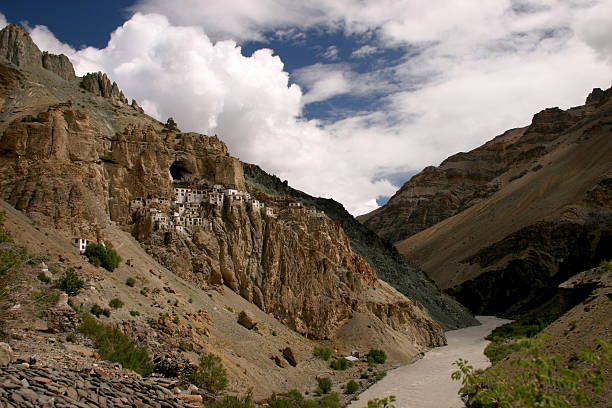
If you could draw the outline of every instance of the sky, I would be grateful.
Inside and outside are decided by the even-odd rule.
[[[135,98],[148,114],[162,121],[173,116],[181,130],[219,135],[234,156],[257,165],[311,195],[330,197],[342,203],[353,216],[369,212],[388,200],[403,183],[426,166],[435,165],[454,153],[471,150],[510,128],[527,126],[534,114],[548,107],[566,108],[582,104],[593,87],[612,87],[612,0],[302,0],[206,0],[144,0],[111,2],[31,1],[0,5],[0,27],[10,22],[24,25],[40,49],[68,55],[78,75],[96,71],[106,72],[130,98]]]

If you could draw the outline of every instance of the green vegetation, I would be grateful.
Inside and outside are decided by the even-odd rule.
[[[368,403],[367,408],[396,408],[394,407],[396,406],[391,403],[395,401],[395,396],[391,396],[384,398],[380,399],[376,398],[372,400],[368,401]]]
[[[79,278],[77,274],[73,268],[69,268],[62,277],[55,281],[54,287],[59,289],[63,291],[70,296],[74,296],[79,293],[83,286],[83,281]]]
[[[607,271],[612,271],[612,260],[603,260],[600,264],[599,266],[603,268]]]
[[[136,316],[140,316],[140,313],[141,312],[132,310],[129,312],[131,316],[136,317]]]
[[[42,272],[39,272],[37,276],[37,277],[41,282],[46,283],[50,283],[51,281],[51,279]]]
[[[532,406],[567,408],[591,406],[593,402],[587,393],[588,388],[598,395],[603,391],[604,371],[604,362],[612,363],[612,345],[600,340],[596,350],[584,349],[579,356],[573,356],[568,363],[563,363],[559,355],[549,355],[541,353],[540,348],[541,343],[533,340],[522,340],[520,344],[521,357],[510,362],[510,369],[498,366],[482,372],[474,371],[467,361],[460,359],[453,364],[459,368],[451,376],[462,383],[459,393],[466,400],[468,406],[487,408],[499,407]]]
[[[314,400],[305,399],[300,392],[295,389],[284,394],[274,394],[265,401],[269,408],[340,408],[338,394],[334,393],[327,394],[318,399]]]
[[[125,368],[131,369],[143,376],[148,376],[152,371],[154,366],[145,348],[138,347],[123,333],[119,329],[99,323],[89,314],[84,314],[82,323],[79,327],[79,331],[92,340],[101,356],[105,360],[119,363]]]
[[[370,365],[380,364],[384,364],[387,358],[386,354],[383,350],[377,349],[371,349],[367,355],[366,356]]]
[[[331,391],[332,385],[331,381],[329,378],[325,377],[317,379],[318,385],[318,387],[316,391],[318,394],[327,394]]]
[[[205,390],[214,394],[217,394],[224,390],[227,385],[227,375],[225,370],[221,363],[221,359],[217,356],[213,354],[208,354],[200,356],[199,365],[191,374],[190,379],[195,385]]]
[[[47,310],[56,304],[59,298],[59,292],[55,290],[51,289],[51,290],[44,289],[39,291],[33,291],[31,295],[32,296],[32,300],[36,303],[42,313],[46,314]]]
[[[346,394],[353,394],[359,390],[359,385],[356,381],[352,380],[351,380],[346,384],[345,389]]]
[[[178,126],[173,117],[169,117],[166,122],[164,127],[171,131],[178,131]]]
[[[78,343],[77,339],[74,333],[70,333],[70,334],[66,336],[66,340],[67,342],[76,343],[74,344]]]
[[[257,406],[253,401],[250,391],[246,396],[242,397],[234,396],[225,396],[222,400],[216,401],[215,400],[212,404],[208,404],[207,407],[212,408],[256,408]]]
[[[519,350],[521,347],[520,343],[524,340],[533,337],[541,332],[551,323],[558,318],[558,296],[555,296],[543,305],[523,315],[516,316],[514,321],[495,328],[486,338],[486,339],[492,342],[485,348],[485,354],[493,364],[504,359],[514,352]]]
[[[178,346],[179,350],[184,351],[193,351],[193,344],[184,340],[180,340]]]
[[[135,285],[136,281],[134,278],[130,277],[126,280],[125,284],[130,287],[133,287]]]
[[[85,254],[90,262],[97,266],[101,266],[111,272],[118,266],[121,261],[120,256],[110,246],[106,247],[99,244],[91,243],[86,246]]]
[[[124,306],[124,302],[117,298],[114,298],[109,301],[109,306],[114,309],[118,309],[123,307]]]
[[[353,365],[353,363],[345,358],[344,357],[340,357],[340,358],[335,360],[330,363],[330,368],[334,369],[335,370],[345,370]]]
[[[323,348],[315,347],[313,353],[314,356],[324,360],[324,361],[328,361],[330,358],[332,353],[331,349],[327,348]]]
[[[93,304],[90,310],[91,314],[95,315],[96,317],[100,317],[98,316],[103,315],[107,317],[110,317],[110,310],[106,308],[102,309],[99,305],[95,304]]]
[[[0,211],[0,243],[9,242],[13,242],[12,238],[9,235],[6,231],[3,226],[5,217],[6,215],[6,211]]]

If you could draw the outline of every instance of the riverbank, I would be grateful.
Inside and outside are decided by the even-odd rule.
[[[412,364],[406,365],[388,372],[385,378],[371,387],[359,396],[359,400],[353,402],[347,407],[352,408],[367,407],[367,402],[372,399],[386,397],[393,394],[396,398],[395,404],[397,408],[446,408],[465,407],[458,395],[460,383],[451,379],[451,373],[457,369],[451,364],[459,358],[467,359],[474,368],[487,368],[490,364],[483,352],[489,341],[483,339],[495,328],[510,321],[488,316],[479,316],[478,319],[483,325],[446,332],[448,346],[432,349],[421,359]]]

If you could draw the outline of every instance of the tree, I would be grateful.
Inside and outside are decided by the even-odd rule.
[[[178,130],[178,126],[176,122],[174,121],[173,117],[169,117],[166,122],[165,127],[171,131],[175,131]]]
[[[227,385],[227,375],[225,370],[221,363],[221,358],[211,353],[200,357],[199,365],[191,374],[190,379],[194,384],[214,394],[216,394],[224,390]]]
[[[118,266],[121,261],[121,257],[117,254],[115,250],[111,248],[107,248],[99,244],[91,243],[86,246],[85,255],[88,257],[89,261],[95,265],[104,267],[106,269],[111,272]]]

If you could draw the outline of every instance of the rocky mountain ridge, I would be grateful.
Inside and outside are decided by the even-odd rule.
[[[353,250],[340,224],[326,217],[309,217],[308,208],[289,209],[288,200],[251,191],[260,203],[276,209],[276,217],[266,215],[253,202],[230,197],[230,191],[247,190],[241,161],[229,155],[227,147],[216,137],[180,132],[145,115],[104,75],[98,73],[70,80],[45,68],[36,48],[26,32],[11,25],[1,32],[3,56],[18,56],[0,63],[2,113],[0,120],[0,197],[41,227],[67,241],[75,236],[112,243],[127,263],[125,267],[134,268],[132,259],[139,258],[156,268],[139,269],[143,282],[163,276],[154,270],[166,267],[170,276],[193,285],[195,291],[223,291],[226,287],[305,338],[328,339],[339,347],[384,347],[394,361],[405,361],[429,347],[445,344],[443,329],[429,315],[426,308],[379,281],[375,270]],[[176,300],[172,315],[150,316],[146,324],[175,347],[176,338],[187,338],[201,350],[212,347],[224,354],[223,347],[208,338],[212,329],[202,329],[201,311],[187,312],[191,307]],[[178,202],[176,188],[193,187],[201,181],[224,188],[226,197],[218,202]],[[197,224],[188,224],[177,215],[181,228],[171,228],[153,217],[163,213],[174,218],[180,204],[189,205]],[[149,347],[165,349],[166,345],[138,333],[126,319],[116,321]],[[99,293],[80,298],[83,307],[90,307],[93,299],[117,289],[99,287]],[[148,311],[166,307],[150,300],[145,288],[133,301],[152,303]],[[257,369],[246,377],[253,381],[264,373]],[[140,241],[137,245],[125,236],[128,232]],[[177,290],[165,285],[163,289],[171,296]],[[269,370],[283,370],[272,361]],[[134,206],[138,198],[145,206]],[[174,320],[186,322],[174,327]]]
[[[534,308],[556,293],[556,285],[578,272],[595,266],[602,260],[612,257],[610,236],[612,215],[610,204],[611,140],[612,90],[593,89],[584,105],[564,110],[550,107],[535,115],[530,126],[510,130],[472,151],[451,156],[438,167],[428,167],[405,184],[387,204],[374,212],[360,218],[364,224],[395,241],[399,251],[422,268],[440,285],[477,313],[512,314]]]

